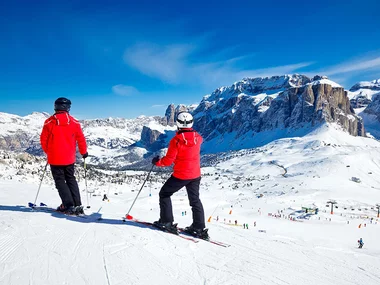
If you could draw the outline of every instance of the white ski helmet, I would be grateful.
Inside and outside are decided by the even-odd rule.
[[[177,115],[176,124],[178,128],[192,128],[193,124],[193,117],[190,113],[186,112],[181,112]]]

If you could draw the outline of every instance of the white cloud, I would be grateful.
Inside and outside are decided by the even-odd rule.
[[[193,48],[189,45],[177,45],[161,46],[150,44],[138,44],[126,50],[124,54],[124,61],[129,65],[144,74],[149,76],[158,78],[169,83],[175,83],[183,71],[188,69],[186,62],[186,58],[190,53]]]
[[[124,96],[130,96],[139,94],[139,92],[135,87],[131,86],[124,85],[122,84],[117,84],[119,85],[114,85],[112,88],[113,93],[117,95]]]
[[[242,60],[256,56],[253,54],[243,55],[238,57],[226,58],[224,60],[199,62],[193,63],[192,58],[197,51],[195,46],[184,44],[161,46],[155,44],[141,43],[127,49],[124,54],[124,59],[125,63],[142,73],[148,76],[159,79],[170,84],[201,84],[205,86],[214,88],[216,86],[226,84],[230,84],[235,81],[240,80],[244,77],[265,76],[279,75],[292,73],[301,68],[311,65],[311,62],[304,62],[281,66],[278,66],[262,69],[242,70],[237,67],[237,63]]]
[[[350,73],[365,72],[363,71],[376,70],[374,69],[380,70],[380,57],[374,57],[368,58],[367,56],[361,58],[345,62],[342,63],[334,66],[329,67],[324,70],[324,73],[330,76],[332,75]]]
[[[160,108],[167,107],[167,105],[152,105],[151,108]]]
[[[354,84],[360,81],[365,80],[369,81],[377,78],[376,74],[380,74],[380,62],[379,51],[375,52],[372,52],[371,55],[365,54],[350,60],[345,61],[335,65],[330,66],[316,70],[307,72],[306,75],[314,74],[326,75],[333,80],[348,89]]]

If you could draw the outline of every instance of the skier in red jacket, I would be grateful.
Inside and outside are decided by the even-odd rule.
[[[205,239],[209,238],[205,224],[204,209],[199,197],[199,188],[201,179],[200,164],[200,149],[203,139],[196,131],[192,129],[193,123],[193,118],[191,114],[187,112],[180,112],[177,117],[176,123],[178,130],[175,136],[171,140],[166,155],[161,159],[157,156],[153,158],[152,163],[159,167],[165,167],[174,164],[172,176],[167,180],[161,189],[159,194],[160,200],[160,219],[154,223],[158,227],[173,233],[178,233],[177,224],[173,224],[174,219],[172,209],[171,196],[183,187],[186,187],[190,204],[193,214],[193,224],[184,230],[194,236]]]
[[[68,114],[71,106],[71,100],[61,97],[56,100],[54,108],[55,114],[50,117],[45,121],[42,132],[40,136],[40,140],[43,151],[47,154],[47,159],[50,166],[55,185],[62,201],[62,203],[56,210],[73,214],[83,214],[83,207],[81,204],[81,199],[78,185],[74,173],[74,164],[76,160],[76,145],[78,144],[80,154],[85,159],[88,155],[86,141],[79,122],[73,117]]]

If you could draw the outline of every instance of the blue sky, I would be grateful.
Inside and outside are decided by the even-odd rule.
[[[357,1],[324,0],[314,1],[205,1],[147,1],[143,0],[107,1],[57,1],[13,1],[0,1],[0,111],[24,116],[34,111],[52,113],[54,100],[59,97],[67,97],[73,101],[71,113],[81,119],[113,117],[135,118],[140,115],[163,115],[168,104],[198,104],[204,96],[220,86],[229,85],[244,77],[268,76],[294,73],[327,75],[348,89],[357,81],[380,79],[380,1],[365,0]]]

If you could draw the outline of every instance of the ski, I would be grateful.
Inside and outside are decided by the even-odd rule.
[[[190,236],[196,239],[206,241],[204,242],[208,242],[219,246],[225,247],[229,247],[231,246],[230,244],[226,244],[226,243],[210,239],[208,239],[208,240],[196,237],[195,237],[192,235],[186,232],[184,228],[178,228],[179,232],[184,235]]]
[[[51,212],[58,213],[71,217],[76,217],[86,219],[90,218],[87,215],[83,214],[76,215],[74,214],[68,214],[63,212],[57,211],[57,209],[50,207],[45,204],[41,202],[40,205],[36,205],[30,202],[29,201],[28,205],[31,209],[36,211]],[[99,219],[100,218],[96,219],[99,220]]]
[[[177,236],[186,240],[191,241],[195,243],[198,243],[199,241],[198,239],[188,236],[180,234],[177,235],[173,233],[169,232],[155,226],[153,223],[139,220],[135,219],[129,220],[124,217],[122,218],[124,222],[127,221],[129,221],[145,225],[151,227],[152,227],[163,232],[171,234],[175,236]]]

